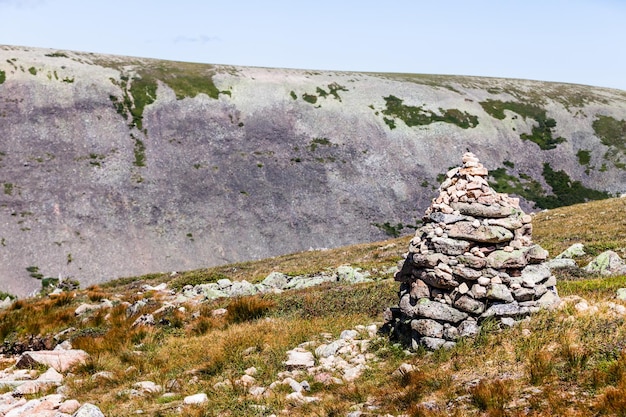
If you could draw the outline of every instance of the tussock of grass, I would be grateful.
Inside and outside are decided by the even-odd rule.
[[[551,256],[555,256],[575,243],[583,243],[589,255],[580,259],[580,264],[586,264],[591,258],[606,250],[614,250],[623,257],[626,253],[626,219],[623,215],[626,211],[626,199],[620,198],[596,201],[572,206],[564,207],[538,213],[533,220],[533,239],[549,251]]]
[[[230,322],[235,323],[240,323],[257,319],[267,315],[270,310],[275,307],[275,302],[256,296],[249,297],[234,298],[229,304],[227,308],[227,317]]]
[[[472,401],[481,411],[486,411],[489,416],[505,416],[505,405],[508,403],[512,396],[512,390],[509,381],[499,379],[491,380],[487,380],[483,379],[474,387],[470,389]]]

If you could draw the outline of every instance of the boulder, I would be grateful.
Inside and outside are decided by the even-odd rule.
[[[555,259],[570,259],[578,257],[583,256],[586,254],[584,250],[584,245],[581,243],[575,243],[569,247],[564,251],[555,257]]]
[[[626,265],[617,253],[609,250],[602,253],[592,260],[588,265],[583,268],[585,272],[608,276],[613,275],[619,275],[626,274]]]
[[[57,372],[66,372],[74,366],[85,363],[89,356],[85,351],[76,349],[71,350],[35,351],[24,352],[19,358],[15,366],[20,369],[31,368],[37,367],[39,365],[43,365],[54,368]]]

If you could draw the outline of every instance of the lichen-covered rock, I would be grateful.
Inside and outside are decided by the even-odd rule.
[[[583,268],[586,272],[604,275],[613,275],[626,274],[626,263],[621,259],[617,253],[609,250],[602,253],[592,260],[588,265]]]

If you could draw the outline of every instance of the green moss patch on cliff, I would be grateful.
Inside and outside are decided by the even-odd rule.
[[[0,71],[0,84],[3,84],[4,83],[6,79],[6,75],[5,71],[1,70]]]
[[[521,172],[516,175],[509,173],[505,167],[490,171],[490,185],[498,192],[518,195],[530,201],[534,201],[538,208],[549,209],[581,203],[593,200],[599,200],[612,197],[609,193],[585,187],[580,181],[573,181],[566,172],[553,170],[549,163],[544,163],[542,174],[545,181],[552,189],[552,194],[548,195],[539,181],[526,174]]]
[[[529,140],[537,144],[543,150],[555,149],[558,144],[567,141],[562,137],[553,137],[553,133],[552,129],[556,127],[556,120],[552,118],[548,118],[545,109],[533,104],[520,102],[493,100],[489,99],[479,103],[487,113],[498,120],[504,120],[506,116],[504,112],[506,110],[516,113],[525,119],[529,118],[534,120],[536,123],[532,128],[531,134],[521,134],[520,138],[524,140]]]
[[[428,125],[435,122],[442,122],[454,124],[464,129],[476,127],[478,124],[478,117],[456,109],[439,109],[440,115],[430,110],[426,110],[419,106],[409,106],[403,104],[403,100],[392,95],[386,97],[383,97],[386,103],[386,108],[381,112],[385,115],[398,118],[404,122],[408,127]],[[385,117],[385,122],[392,128],[388,121]],[[393,123],[394,128],[396,123]]]
[[[609,116],[598,115],[592,124],[595,133],[600,139],[602,144],[609,147],[604,156],[605,159],[613,163],[615,167],[622,169],[626,169],[626,164],[620,159],[626,155],[626,120],[618,120]]]
[[[544,163],[542,175],[551,188],[554,195],[547,196],[544,198],[536,200],[537,205],[543,208],[553,208],[581,203],[593,200],[599,200],[612,197],[609,193],[588,188],[584,186],[578,181],[572,181],[565,171],[554,171],[548,163]]]
[[[319,98],[323,98],[325,99],[331,96],[335,99],[341,102],[342,100],[339,94],[339,91],[349,91],[346,87],[334,82],[327,85],[328,91],[321,87],[317,87],[315,93],[306,93],[306,92],[302,95],[302,99],[307,102],[311,104],[316,104]],[[291,96],[294,100],[298,98],[294,91],[291,91]]]
[[[130,114],[132,119],[131,127],[136,127],[141,131],[144,108],[156,100],[159,80],[173,90],[178,100],[195,97],[199,94],[204,94],[216,100],[221,93],[231,95],[231,91],[220,91],[215,85],[213,81],[215,70],[213,66],[205,64],[201,64],[152,60],[148,62],[142,61],[117,61],[95,60],[97,64],[107,67],[116,69],[120,71],[120,82],[114,79],[110,80],[122,89],[123,97],[109,96],[118,113],[128,119]]]
[[[536,201],[545,197],[545,191],[539,182],[528,175],[520,172],[517,176],[508,173],[506,168],[502,167],[489,172],[491,179],[490,184],[492,188],[498,192],[518,195],[530,201]]]
[[[618,120],[609,116],[598,115],[592,124],[595,133],[604,145],[615,147],[623,151],[626,151],[626,120]]]

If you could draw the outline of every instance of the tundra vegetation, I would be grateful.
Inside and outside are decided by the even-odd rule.
[[[626,163],[622,162],[622,157],[626,156],[626,120],[618,120],[610,116],[598,115],[596,119],[593,122],[592,126],[596,135],[600,138],[601,142],[609,148],[604,156],[605,159],[613,163],[615,167],[622,169],[626,169]]]
[[[478,120],[477,116],[455,109],[445,109],[439,108],[439,113],[426,109],[422,106],[412,106],[403,104],[404,100],[392,95],[385,97],[386,107],[382,112],[384,115],[401,119],[408,127],[428,125],[435,122],[442,122],[454,124],[464,129],[476,127],[478,124]],[[383,118],[391,130],[396,127],[395,120]]]
[[[518,172],[516,177],[508,172],[514,168],[510,166],[506,166],[490,171],[491,185],[497,192],[515,194],[535,202],[536,207],[547,209],[586,202],[592,200],[599,200],[611,197],[609,193],[587,188],[579,181],[573,181],[563,170],[555,171],[548,163],[544,163],[542,174],[544,180],[551,188],[553,194],[547,194],[539,181],[522,172]]]
[[[536,122],[532,127],[531,134],[523,133],[519,137],[524,140],[529,140],[537,144],[543,150],[555,149],[557,145],[566,141],[566,139],[561,137],[554,138],[552,129],[556,127],[556,120],[552,118],[548,118],[546,114],[546,110],[534,104],[519,102],[492,100],[490,99],[480,103],[484,110],[493,117],[500,120],[505,119],[506,115],[503,111],[507,110],[516,113],[525,119],[529,118]]]
[[[396,265],[408,245],[409,235],[390,240],[321,251],[307,251],[273,258],[173,274],[156,274],[120,279],[98,286],[16,301],[0,314],[0,336],[8,348],[35,336],[46,338],[70,327],[75,328],[70,339],[73,346],[88,351],[90,360],[75,370],[66,382],[68,397],[97,404],[107,416],[126,416],[141,410],[144,414],[158,416],[268,415],[282,411],[294,416],[342,416],[359,409],[378,415],[438,416],[571,415],[582,416],[623,415],[626,395],[626,356],[623,352],[626,324],[623,316],[606,307],[606,301],[626,305],[614,297],[618,288],[626,287],[626,276],[602,277],[582,274],[579,269],[558,272],[559,295],[566,300],[583,300],[599,309],[591,315],[566,303],[564,308],[541,312],[511,328],[499,329],[486,323],[477,338],[464,340],[451,349],[431,352],[419,350],[411,354],[385,337],[371,338],[368,351],[377,358],[357,380],[340,384],[310,381],[310,394],[320,399],[304,405],[285,400],[286,391],[256,398],[241,385],[227,383],[238,380],[247,368],[256,367],[256,382],[267,387],[285,367],[286,352],[303,342],[321,340],[325,332],[337,337],[342,330],[381,320],[381,311],[397,302],[397,284],[391,278],[389,267]],[[344,264],[362,268],[377,278],[374,282],[352,285],[330,283],[309,289],[229,299],[223,298],[164,311],[154,326],[131,326],[137,315],[155,310],[160,304],[160,293],[140,288],[166,282],[170,288],[179,292],[184,286],[223,280],[258,282],[274,270],[290,275],[314,274]],[[608,199],[541,212],[534,217],[534,240],[554,255],[576,242],[584,243],[587,254],[578,260],[581,265],[608,248],[626,256],[626,223],[622,219],[626,204],[625,199]],[[174,396],[162,397],[158,394],[139,396],[129,394],[134,382],[147,380],[175,386]],[[78,317],[73,313],[80,303],[95,303],[113,299],[113,306]],[[183,405],[183,397],[200,392],[206,393],[209,401],[200,405]],[[123,302],[133,303],[145,302],[136,315],[128,316]],[[217,316],[212,313],[219,308],[226,308],[226,315]],[[107,375],[106,379],[91,378],[95,375]]]

